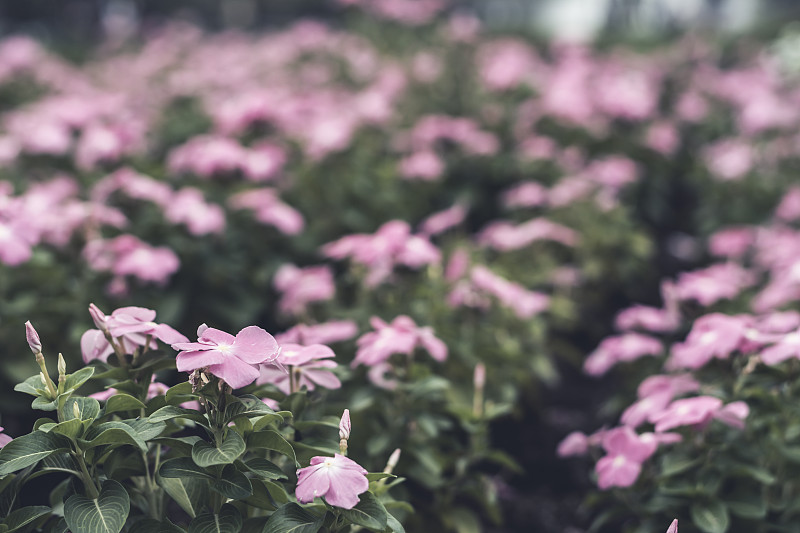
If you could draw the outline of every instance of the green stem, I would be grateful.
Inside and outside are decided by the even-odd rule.
[[[82,453],[73,451],[72,454],[77,460],[82,473],[83,481],[88,496],[92,499],[97,499],[99,495],[99,491],[92,477],[89,473],[84,459]]]

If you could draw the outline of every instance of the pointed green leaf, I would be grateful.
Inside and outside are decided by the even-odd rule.
[[[265,430],[257,432],[251,434],[248,438],[247,444],[249,449],[253,450],[260,449],[265,449],[275,451],[284,455],[290,458],[294,461],[296,466],[299,466],[293,447],[281,434],[273,430]]]
[[[242,526],[242,517],[238,510],[230,504],[225,504],[218,515],[210,513],[204,513],[195,518],[190,524],[188,528],[188,533],[239,533]]]
[[[726,533],[729,522],[729,517],[727,507],[722,503],[718,501],[712,501],[704,503],[696,503],[691,506],[690,511],[691,517],[695,525],[705,533]]]
[[[193,518],[197,516],[204,503],[207,499],[208,489],[208,482],[197,478],[167,478],[157,475],[156,480],[157,484],[188,514]]]
[[[80,447],[85,450],[104,445],[119,445],[128,444],[136,446],[141,450],[147,452],[147,446],[136,431],[128,425],[122,422],[116,421],[110,421],[92,427],[89,432],[85,435],[85,439],[78,440]]]
[[[324,515],[319,515],[313,514],[296,503],[291,502],[286,504],[281,507],[270,516],[266,523],[262,533],[316,533],[322,527],[324,519]]]
[[[137,410],[145,408],[145,404],[133,396],[123,393],[117,393],[109,398],[106,402],[103,413],[104,416],[114,413],[124,411]]]
[[[42,381],[41,377],[37,374],[28,378],[24,381],[15,385],[14,390],[35,396],[39,396],[45,393],[46,388]]]
[[[288,476],[276,465],[270,461],[259,457],[249,459],[241,464],[248,470],[261,478],[275,480],[284,479],[288,479]]]
[[[0,450],[0,477],[31,465],[55,452],[69,450],[69,440],[61,435],[39,431],[15,438]]]
[[[194,463],[192,459],[188,457],[177,457],[179,458],[170,459],[164,462],[159,469],[159,474],[165,478],[198,478],[213,479],[213,476],[207,472],[202,468]]]
[[[94,368],[90,366],[86,366],[73,373],[66,376],[65,383],[65,392],[77,390],[81,385],[91,378],[94,373]]]
[[[241,436],[236,432],[232,430],[228,430],[220,447],[218,448],[205,441],[200,441],[195,444],[192,449],[192,459],[200,466],[204,467],[221,464],[230,464],[246,451],[245,443]]]
[[[274,421],[283,421],[283,417],[275,412],[260,399],[251,395],[242,395],[237,401],[227,405],[225,412],[225,420],[232,421],[240,417],[247,417],[251,418],[267,416]]]
[[[92,499],[75,493],[64,502],[64,518],[71,531],[78,533],[119,533],[125,524],[130,508],[130,502],[128,494],[120,483],[113,480],[106,480],[102,485],[98,499]]]
[[[152,443],[167,446],[174,450],[181,455],[191,455],[191,450],[195,443],[202,440],[202,438],[198,436],[189,436],[187,437],[158,437],[150,440]]]
[[[35,398],[31,404],[31,408],[44,411],[56,411],[58,403],[57,400],[49,400],[44,396],[40,396]]]
[[[129,530],[128,533],[186,533],[183,529],[177,526],[167,519],[166,521],[161,521],[153,519],[145,519],[137,521]]]
[[[152,423],[169,421],[178,418],[184,418],[198,423],[208,428],[208,420],[200,413],[191,409],[186,409],[175,406],[167,405],[154,412],[148,417],[148,421]]]
[[[233,465],[231,464],[225,466],[219,478],[215,479],[211,482],[211,488],[229,499],[238,500],[246,498],[252,495],[253,490],[249,479]]]
[[[65,402],[64,406],[61,410],[61,415],[64,420],[77,419],[84,421],[96,419],[100,413],[100,405],[97,399],[85,397],[71,397]],[[76,415],[77,408],[77,417]]]
[[[186,381],[172,387],[167,390],[165,394],[165,400],[168,405],[178,406],[182,403],[196,399],[198,395],[192,392],[192,385],[190,382]]]
[[[29,506],[17,510],[8,515],[3,523],[8,528],[6,533],[11,533],[36,522],[37,520],[50,514],[51,510],[48,506]]]
[[[359,495],[360,501],[353,509],[341,509],[341,515],[351,521],[352,523],[374,531],[381,531],[385,530],[387,526],[388,514],[382,503],[371,493],[367,491]]]
[[[44,424],[39,430],[46,432],[51,432],[63,435],[71,439],[75,439],[81,436],[83,432],[83,427],[82,422],[78,419],[71,419],[51,426],[48,424]]]
[[[131,419],[121,421],[129,426],[143,441],[149,441],[159,436],[163,432],[166,427],[166,423],[162,422],[152,423],[146,419]]]
[[[242,502],[249,506],[272,511],[276,510],[281,504],[274,499],[263,481],[256,478],[254,479],[250,479],[252,490],[252,495],[242,500]]]
[[[387,525],[390,530],[394,533],[405,533],[404,527],[402,525],[391,513],[387,513]]]

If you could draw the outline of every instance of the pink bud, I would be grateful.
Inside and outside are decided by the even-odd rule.
[[[668,529],[666,533],[678,533],[678,521],[676,518],[671,524]]]
[[[106,316],[94,303],[90,303],[89,308],[89,312],[96,327],[100,330],[105,332],[107,330],[106,321]]]
[[[486,377],[486,366],[482,363],[478,363],[475,368],[474,373],[474,385],[475,389],[483,389],[485,385]]]
[[[34,354],[38,354],[42,352],[42,345],[38,334],[32,325],[30,321],[25,322],[26,332],[26,336],[27,342],[30,348]]]
[[[197,330],[197,334],[198,338],[202,337],[203,334],[208,328],[207,324],[204,323],[200,325]]]
[[[339,427],[339,435],[340,439],[345,440],[349,439],[351,428],[351,422],[350,418],[349,409],[345,409],[340,422]]]

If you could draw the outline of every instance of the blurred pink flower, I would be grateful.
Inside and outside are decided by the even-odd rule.
[[[387,361],[392,354],[404,354],[410,356],[416,347],[421,346],[437,361],[442,362],[447,358],[448,352],[446,345],[434,335],[433,330],[429,327],[418,327],[410,317],[403,315],[397,317],[389,324],[376,317],[372,317],[370,322],[375,331],[364,334],[357,341],[358,348],[356,356],[351,364],[352,368],[362,364],[373,366]]]
[[[743,257],[754,243],[756,237],[754,229],[749,227],[731,227],[716,232],[709,237],[709,250],[714,256],[736,259]]]
[[[493,41],[483,44],[478,48],[477,66],[482,83],[486,88],[496,91],[513,89],[535,75],[539,61],[533,49],[523,40],[507,38]]]
[[[478,265],[472,268],[470,279],[473,287],[496,297],[501,304],[513,310],[518,317],[523,319],[531,317],[549,308],[550,302],[550,297],[542,293],[529,290],[518,284],[507,280],[499,276],[483,265]]]
[[[179,268],[179,260],[177,256],[171,249],[164,247],[153,247],[132,235],[124,234],[110,240],[97,239],[86,243],[83,254],[92,269],[100,271],[109,271],[118,276],[132,275],[143,281],[163,283]]]
[[[264,188],[241,192],[232,196],[228,200],[229,206],[235,209],[248,209],[254,211],[256,220],[264,224],[274,225],[281,232],[288,235],[296,235],[303,231],[305,223],[302,215],[293,208],[279,200],[276,193],[273,189]]]
[[[755,165],[755,155],[751,146],[748,142],[736,139],[728,139],[714,143],[705,149],[704,157],[707,165],[712,174],[720,180],[729,181],[739,180],[749,173]]]
[[[525,182],[510,189],[504,192],[502,196],[503,200],[503,205],[508,208],[525,207],[535,207],[543,205],[547,202],[547,189],[542,185],[536,182]]]
[[[626,333],[622,335],[607,337],[600,344],[589,356],[584,363],[584,371],[593,376],[601,376],[619,362],[635,360],[647,355],[654,356],[663,353],[663,345],[658,339],[638,333]]]
[[[317,456],[311,459],[310,466],[297,471],[298,480],[295,494],[298,500],[303,503],[310,503],[317,497],[324,497],[326,502],[330,505],[347,509],[352,509],[360,500],[358,495],[368,490],[369,483],[366,477],[367,471],[351,459],[337,453],[333,458]]]
[[[441,157],[431,150],[419,150],[404,158],[399,163],[399,172],[401,176],[407,179],[418,179],[428,181],[433,181],[441,178],[445,170],[445,164]]]
[[[505,221],[494,221],[481,231],[478,237],[478,243],[502,251],[509,251],[523,248],[538,240],[548,240],[558,242],[566,246],[574,246],[578,240],[578,233],[565,226],[553,222],[543,217],[538,217],[518,225]]]
[[[279,306],[282,312],[295,315],[304,312],[309,303],[329,300],[334,297],[335,289],[332,270],[327,265],[299,268],[291,264],[284,264],[279,268],[274,277],[273,284],[282,295]]]
[[[681,273],[675,285],[675,294],[681,300],[697,300],[702,306],[708,306],[722,299],[731,299],[735,297],[744,289],[752,285],[755,280],[754,274],[734,262],[729,262],[713,265],[704,269]]]
[[[587,454],[589,443],[588,438],[583,432],[575,431],[566,436],[559,444],[557,450],[557,454],[559,457],[580,456]]]
[[[689,425],[702,427],[707,424],[722,407],[723,403],[720,399],[708,396],[700,396],[673,401],[664,411],[654,417],[655,429],[656,432],[663,432],[677,427]]]
[[[328,344],[347,340],[355,336],[358,332],[358,327],[355,322],[347,320],[341,320],[309,325],[303,324],[299,324],[288,330],[275,336],[276,339],[279,344],[289,343],[305,345],[306,346],[316,344]]]
[[[235,337],[223,331],[208,327],[203,324],[198,329],[198,342],[176,342],[171,346],[179,352],[176,357],[176,364],[178,371],[189,372],[202,368],[207,368],[208,372],[218,377],[235,389],[247,385],[259,377],[258,364],[269,363],[275,360],[279,354],[279,347],[274,338],[264,330],[256,326],[249,326],[241,330]]]
[[[436,212],[429,216],[420,223],[420,235],[428,237],[442,233],[462,223],[465,219],[467,214],[467,210],[465,206],[460,204],[456,204],[445,210]]]
[[[654,438],[637,435],[630,427],[619,427],[605,432],[602,442],[603,447],[608,454],[597,462],[595,469],[598,477],[598,487],[603,490],[613,487],[627,487],[632,485],[638,477],[641,470],[642,463],[650,457],[657,449],[658,443]]]
[[[318,344],[306,346],[286,343],[281,345],[280,355],[273,361],[259,365],[260,374],[257,380],[257,384],[273,384],[285,394],[289,394],[291,390],[291,379],[295,380],[296,391],[304,386],[309,390],[313,390],[318,386],[330,389],[337,389],[341,387],[341,382],[331,370],[337,366],[335,362],[327,359],[335,357],[334,353],[329,347]],[[288,367],[290,373],[286,372],[284,367]]]
[[[13,438],[3,432],[4,427],[0,427],[0,448],[4,447],[7,444],[13,440]]]
[[[181,223],[186,225],[192,235],[198,236],[210,234],[219,234],[224,231],[226,223],[224,210],[218,205],[206,202],[202,192],[198,189],[191,187],[186,187],[175,192],[170,199],[168,205],[164,205],[164,215],[167,220],[175,224]]]
[[[786,221],[795,221],[800,219],[800,187],[796,186],[791,186],[787,191],[782,198],[781,201],[775,211],[776,218]]]
[[[737,350],[745,339],[744,335],[748,328],[749,320],[747,316],[732,316],[719,313],[714,313],[702,316],[695,321],[689,334],[684,342],[673,345],[671,356],[667,363],[667,367],[674,369],[681,368],[696,369],[706,365],[712,358],[727,359],[733,351]]]

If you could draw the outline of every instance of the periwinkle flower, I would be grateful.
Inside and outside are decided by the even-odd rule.
[[[358,495],[368,490],[369,482],[366,477],[367,471],[356,462],[338,453],[331,457],[316,456],[311,459],[310,466],[297,471],[298,481],[296,489],[296,498],[303,503],[309,503],[317,497],[324,497],[328,504],[346,509],[352,509],[360,500]]]

